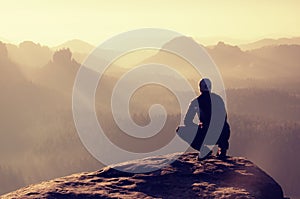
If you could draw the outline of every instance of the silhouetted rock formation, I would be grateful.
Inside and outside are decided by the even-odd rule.
[[[156,171],[143,174],[137,174],[118,171],[114,168],[120,167],[124,170],[129,171],[140,169],[144,167],[156,167],[167,160],[175,159],[178,154],[173,154],[162,156],[152,157],[145,159],[132,161],[104,168],[95,172],[75,174],[67,177],[60,178],[34,185],[29,186],[3,196],[3,198],[146,198],[231,198],[267,198],[278,199],[283,198],[283,192],[281,188],[273,179],[247,159],[239,157],[232,157],[225,161],[214,159],[210,159],[203,161],[201,165],[196,159],[196,153],[186,153],[176,160],[169,166],[163,168]]]
[[[80,64],[75,61],[72,57],[72,52],[68,49],[62,49],[55,52],[52,59],[48,64],[36,71],[36,73],[33,78],[33,82],[45,87],[52,89],[53,89],[62,93],[67,93],[69,96],[72,91],[73,86],[76,74],[80,66]]]
[[[29,68],[39,68],[43,66],[48,63],[51,59],[53,53],[50,48],[46,46],[42,46],[41,44],[32,42],[33,41],[25,41],[17,45],[6,43],[8,44],[6,44],[9,57],[12,61],[19,65],[25,70]]]
[[[4,87],[5,86],[10,84],[8,83],[24,83],[25,79],[18,66],[9,59],[8,55],[8,51],[6,46],[4,43],[0,42],[0,83],[1,83],[0,87]]]
[[[7,59],[8,55],[7,49],[5,45],[5,44],[0,41],[0,60]]]
[[[54,63],[63,64],[73,61],[71,60],[72,58],[72,54],[70,50],[68,49],[61,49],[57,51],[56,51],[53,56],[53,61]]]

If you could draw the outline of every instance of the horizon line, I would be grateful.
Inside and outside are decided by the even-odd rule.
[[[290,36],[270,37],[260,37],[256,39],[247,39],[249,40],[243,39],[235,39],[231,37],[219,36],[212,37],[206,36],[208,37],[203,37],[191,36],[196,42],[202,45],[207,46],[214,46],[218,44],[220,42],[234,46],[238,46],[245,45],[261,41],[270,39],[270,40],[291,39],[300,38],[300,36]],[[8,39],[1,37],[0,38],[0,42],[8,44],[12,44],[18,46],[22,43],[29,41],[42,46],[46,46],[50,48],[55,48],[68,42],[75,41],[79,41],[87,44],[94,47],[98,46],[94,44],[83,39],[75,38],[63,41],[54,45],[45,44],[48,42],[41,42],[28,39],[29,40],[16,41],[12,41]],[[208,39],[213,40],[213,39],[216,41],[206,42],[200,42],[201,38],[204,41]],[[232,40],[236,40],[241,42],[232,42]]]

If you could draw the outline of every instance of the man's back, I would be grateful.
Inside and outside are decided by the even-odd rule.
[[[219,115],[224,116],[224,120],[226,120],[226,111],[224,102],[220,96],[214,93],[211,93],[207,91],[206,92],[202,92],[201,95],[194,99],[191,103],[187,113],[184,121],[185,125],[189,125],[193,123],[193,120],[196,113],[198,117],[203,126],[208,127],[210,123],[212,114],[212,104],[213,106],[213,111]]]

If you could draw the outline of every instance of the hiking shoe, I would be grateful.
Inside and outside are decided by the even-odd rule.
[[[222,152],[224,153],[217,154],[217,159],[224,160],[227,158],[226,152]]]
[[[212,152],[211,150],[208,154],[201,158],[200,159],[200,155],[199,157],[200,154],[197,156],[197,160],[200,161],[207,159],[212,156]]]

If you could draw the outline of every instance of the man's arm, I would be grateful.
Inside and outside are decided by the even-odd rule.
[[[195,105],[195,100],[193,100],[190,104],[187,112],[184,119],[184,124],[185,126],[189,126],[194,125],[194,122],[193,121],[198,107],[196,103]]]

